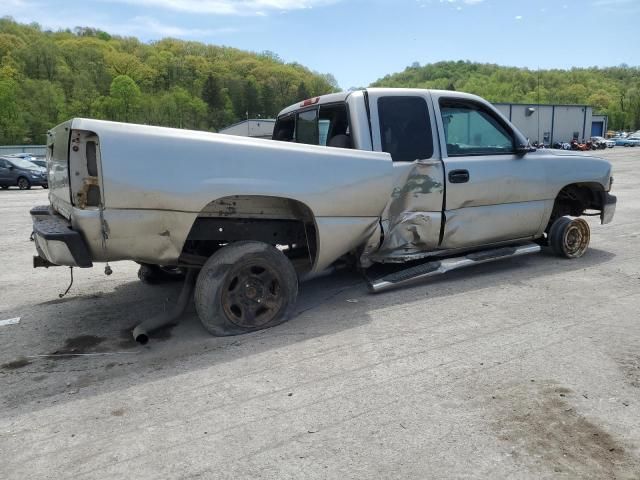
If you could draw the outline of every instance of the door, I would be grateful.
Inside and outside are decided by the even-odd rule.
[[[604,136],[604,122],[602,121],[593,121],[592,124],[591,136]]]
[[[532,238],[540,232],[546,205],[544,198],[544,188],[546,181],[546,170],[533,154],[525,155],[516,153],[516,145],[520,141],[509,123],[490,105],[471,98],[447,97],[445,93],[434,95],[434,105],[439,111],[440,139],[442,146],[446,185],[445,222],[441,248],[450,249],[492,244],[508,240]]]
[[[394,171],[394,186],[391,198],[382,216],[382,224],[384,231],[384,241],[377,255],[387,260],[400,259],[418,253],[438,249],[442,225],[442,213],[444,197],[444,170],[439,151],[430,94],[425,91],[409,92],[405,91],[395,92],[373,89],[368,91],[368,99],[371,115],[373,150],[387,152],[392,156]]]
[[[6,186],[9,185],[13,185],[14,182],[11,179],[11,172],[8,167],[10,166],[9,162],[3,159],[0,159],[0,185]]]

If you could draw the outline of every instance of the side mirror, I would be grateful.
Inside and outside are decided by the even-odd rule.
[[[531,152],[535,152],[536,150],[537,149],[529,144],[521,144],[516,146],[516,154],[520,155],[524,155]]]
[[[16,168],[12,165],[9,165],[8,168],[11,172],[12,171]]]

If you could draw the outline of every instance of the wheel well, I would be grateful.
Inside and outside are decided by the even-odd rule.
[[[584,215],[586,211],[591,210],[601,211],[603,207],[604,195],[604,187],[598,183],[578,183],[568,185],[561,189],[556,197],[549,222],[545,231],[548,233],[550,227],[558,217],[569,216],[578,217]]]
[[[315,263],[317,248],[317,230],[313,213],[310,208],[301,202],[288,198],[265,196],[249,196],[235,195],[214,200],[204,207],[193,224],[182,251],[180,263],[186,265],[203,265],[206,260],[218,250],[229,243],[249,240],[260,241],[274,246],[283,252],[292,262],[299,274],[310,271]]]

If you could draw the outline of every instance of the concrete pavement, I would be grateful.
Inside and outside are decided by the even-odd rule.
[[[640,149],[618,148],[604,152],[614,165],[614,192],[618,197],[618,210],[613,224],[601,227],[593,218],[591,249],[583,259],[568,261],[541,254],[475,267],[397,291],[371,296],[357,275],[343,272],[302,284],[298,317],[271,330],[234,338],[208,337],[191,308],[184,321],[141,348],[132,341],[129,329],[139,320],[160,311],[178,296],[179,285],[147,286],[137,281],[135,263],[112,263],[113,276],[104,276],[100,267],[75,271],[75,282],[67,298],[57,299],[69,282],[67,269],[32,270],[29,207],[46,202],[46,191],[0,191],[0,320],[21,317],[20,323],[0,328],[0,478],[41,478],[261,478],[265,479],[338,478],[593,478],[640,479],[640,341]]]

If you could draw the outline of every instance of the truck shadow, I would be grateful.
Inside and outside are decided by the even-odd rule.
[[[152,334],[150,343],[144,347],[135,343],[130,332],[135,324],[170,307],[180,291],[180,283],[152,287],[133,281],[120,284],[113,292],[92,294],[45,302],[29,307],[34,327],[24,327],[12,340],[25,354],[0,365],[0,399],[4,409],[10,410],[27,405],[31,411],[50,406],[49,401],[59,403],[119,390],[136,383],[152,381],[266,352],[361,327],[371,322],[372,312],[404,305],[419,300],[446,302],[447,297],[489,288],[499,288],[504,285],[540,283],[547,276],[590,268],[609,262],[616,256],[608,251],[593,249],[579,261],[568,261],[545,255],[521,257],[453,272],[412,286],[376,295],[370,294],[360,274],[347,271],[338,272],[310,280],[301,285],[296,315],[288,322],[272,329],[236,337],[217,338],[209,336],[200,324],[192,303],[180,324],[168,326]]]

